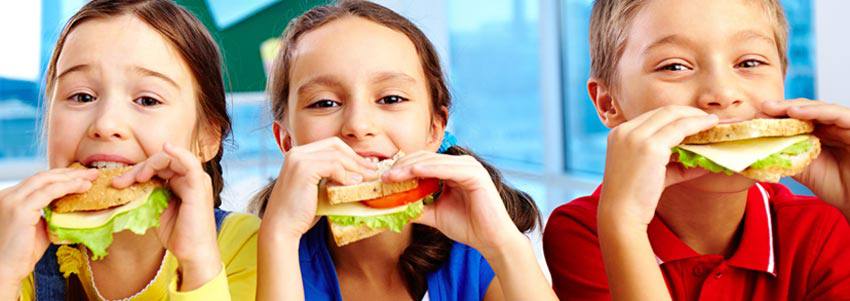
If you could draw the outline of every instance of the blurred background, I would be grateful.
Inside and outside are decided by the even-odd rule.
[[[462,145],[469,146],[502,169],[510,182],[532,194],[546,216],[555,207],[577,196],[590,193],[600,181],[604,158],[607,130],[597,118],[585,90],[589,64],[587,36],[591,0],[383,0],[377,1],[410,18],[423,29],[437,46],[450,78],[450,86],[456,100],[449,125]],[[268,106],[263,91],[265,80],[262,44],[281,33],[289,19],[324,1],[298,0],[279,1],[271,0],[183,0],[176,1],[197,15],[214,35],[224,53],[234,134],[227,143],[224,166],[227,179],[224,208],[243,211],[247,199],[278,173],[283,158],[274,143]],[[74,0],[0,1],[0,110],[0,187],[11,185],[46,167],[43,151],[39,141],[42,77],[61,25],[86,1]],[[838,0],[783,0],[791,27],[789,56],[791,61],[786,86],[786,97],[806,97],[850,104],[850,91],[845,83],[850,65],[849,47],[846,29],[850,24],[844,13],[850,10],[850,2]],[[805,194],[805,189],[796,185],[796,190]]]

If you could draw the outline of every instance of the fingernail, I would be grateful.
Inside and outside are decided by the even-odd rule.
[[[364,178],[360,175],[355,173],[353,173],[349,175],[349,180],[354,183],[358,183],[362,181],[363,179]]]

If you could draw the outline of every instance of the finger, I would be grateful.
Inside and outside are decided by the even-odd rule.
[[[657,110],[645,119],[642,123],[638,125],[632,130],[631,135],[637,137],[648,138],[675,121],[688,117],[697,117],[717,120],[716,115],[710,115],[703,111],[696,108],[685,106],[668,106]]]
[[[84,170],[70,170],[50,171],[42,172],[25,180],[14,189],[8,196],[14,199],[23,199],[30,194],[54,183],[64,182],[76,180],[82,180],[90,183],[92,181],[97,177],[98,171],[94,169],[86,169]]]
[[[480,181],[484,181],[484,176],[488,175],[479,164],[475,165],[470,163],[462,162],[451,162],[447,160],[442,160],[439,162],[424,162],[400,169],[396,170],[388,176],[390,181],[396,182],[408,180],[416,178],[434,178],[454,182],[464,187],[470,188]]]
[[[760,108],[762,112],[772,116],[786,116],[788,108],[793,107],[813,105],[823,103],[821,102],[807,99],[799,98],[798,99],[786,100],[777,100],[765,101],[761,103],[761,108]]]
[[[850,145],[850,130],[832,125],[827,125],[815,129],[814,135],[820,139],[822,144],[829,146],[847,148],[848,145]]]
[[[172,163],[174,159],[168,154],[164,152],[160,152],[149,158],[145,161],[141,168],[135,176],[134,181],[139,183],[148,181],[159,171],[168,168]]]
[[[330,137],[332,138],[325,139],[312,144],[305,145],[307,151],[319,151],[325,149],[332,148],[341,152],[345,157],[349,157],[358,164],[369,169],[377,169],[377,164],[359,155],[347,144],[338,137]]]
[[[119,189],[127,187],[134,183],[137,175],[144,167],[146,163],[145,161],[139,163],[134,166],[128,171],[123,174],[113,178],[112,186]]]
[[[170,143],[165,143],[164,147],[164,151],[173,159],[168,162],[170,163],[167,168],[180,175],[186,175],[193,172],[202,172],[200,159],[192,153],[185,149],[172,146]]]
[[[850,129],[850,108],[843,107],[838,105],[826,104],[817,104],[813,105],[789,107],[787,111],[789,117],[805,120],[814,120],[821,124],[836,125],[846,129]]]
[[[718,123],[718,119],[716,115],[709,115],[707,116],[696,116],[684,117],[674,121],[661,128],[655,133],[652,136],[653,141],[667,148],[671,148],[679,144],[688,136],[695,134],[712,127]]]
[[[92,183],[82,179],[71,179],[71,180],[55,182],[45,186],[31,193],[20,201],[23,201],[21,205],[33,210],[39,210],[47,206],[54,200],[69,194],[84,192],[91,188]]]

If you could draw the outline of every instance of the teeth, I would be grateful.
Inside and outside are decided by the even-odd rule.
[[[128,166],[127,164],[122,163],[118,162],[100,161],[95,161],[97,162],[92,162],[90,165],[95,168],[99,169],[106,168],[118,168]]]

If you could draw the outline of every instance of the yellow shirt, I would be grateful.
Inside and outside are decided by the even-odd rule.
[[[178,260],[167,250],[159,270],[154,278],[143,290],[124,300],[136,301],[149,300],[254,300],[256,291],[256,269],[257,237],[260,221],[256,216],[239,213],[230,213],[223,222],[217,238],[224,268],[216,277],[196,290],[185,292],[177,292],[177,276]],[[89,300],[104,300],[96,290],[85,250],[82,246],[77,248],[64,245],[56,253],[61,272],[67,276],[73,273],[77,274]],[[20,300],[35,300],[33,274],[22,282]]]

